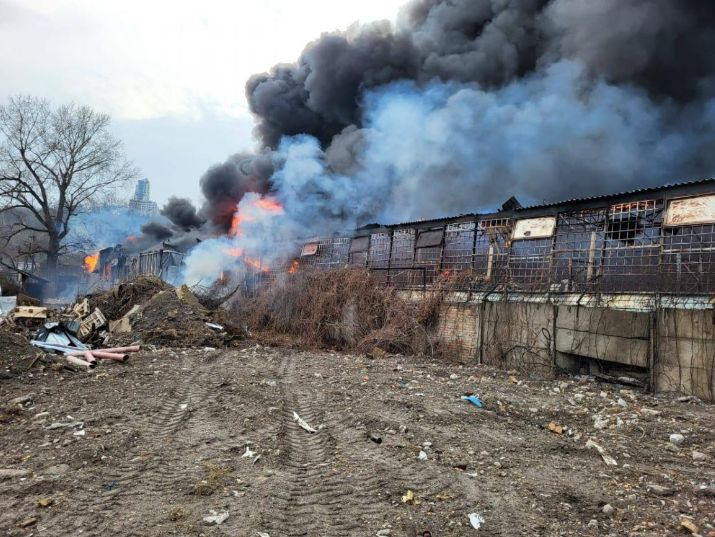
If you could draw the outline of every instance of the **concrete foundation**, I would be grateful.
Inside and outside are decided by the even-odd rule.
[[[518,369],[528,376],[547,378],[559,370],[625,376],[642,380],[653,391],[692,394],[709,401],[715,400],[715,303],[711,297],[660,297],[640,295],[594,296],[479,293],[454,292],[448,295],[442,305],[434,336],[442,351],[463,362],[477,362],[508,369]],[[403,292],[403,299],[418,300],[424,298],[423,292]]]

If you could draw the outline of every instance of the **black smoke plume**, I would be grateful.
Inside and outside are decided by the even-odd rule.
[[[266,193],[270,188],[270,178],[273,173],[273,165],[269,154],[258,155],[241,153],[230,157],[223,163],[212,166],[199,181],[205,201],[201,210],[202,216],[209,220],[214,226],[222,230],[228,230],[231,225],[231,221],[239,202],[246,192]]]
[[[715,50],[715,2],[708,0],[508,0],[497,2],[490,0],[417,0],[407,5],[396,30],[382,23],[352,28],[348,32],[327,34],[307,46],[295,64],[276,66],[268,73],[253,76],[247,84],[246,90],[251,109],[258,119],[257,132],[266,147],[275,148],[283,135],[308,134],[318,138],[325,148],[348,125],[362,126],[362,94],[367,90],[398,80],[411,80],[423,84],[436,79],[445,82],[475,82],[486,88],[499,87],[562,59],[578,60],[594,75],[614,84],[628,84],[643,88],[656,99],[693,100],[704,85],[711,85],[715,66],[715,55],[704,52]]]
[[[162,241],[170,237],[174,234],[171,229],[157,222],[150,222],[141,226],[141,231],[144,235],[153,239],[156,241]]]
[[[171,197],[161,210],[161,214],[169,219],[174,226],[184,231],[188,231],[193,228],[200,228],[206,221],[198,215],[195,207],[189,199],[183,198]]]

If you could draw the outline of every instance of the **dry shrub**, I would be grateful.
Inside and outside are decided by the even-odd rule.
[[[243,296],[234,302],[234,313],[249,327],[265,336],[267,332],[278,336],[290,335],[301,340],[305,345],[366,352],[376,347],[388,352],[408,354],[435,354],[430,333],[436,324],[440,306],[446,294],[455,288],[456,283],[446,278],[437,282],[423,301],[415,302],[402,299],[394,288],[386,287],[366,270],[346,268],[323,272],[307,272],[289,275],[265,284],[250,297]]]

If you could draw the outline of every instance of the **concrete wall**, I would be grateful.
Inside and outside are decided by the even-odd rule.
[[[481,310],[483,314],[482,325],[483,343],[481,351],[482,363],[508,369],[517,369],[531,376],[544,377],[552,376],[554,371],[553,342],[554,308],[549,304],[542,303],[510,302],[501,301],[499,302],[484,302]]]
[[[649,363],[650,343],[650,314],[601,308],[593,308],[578,306],[556,306],[556,351],[581,356],[623,364],[647,368]]]
[[[592,369],[625,367],[641,373],[655,391],[683,392],[712,402],[715,398],[715,309],[693,309],[686,303],[681,307],[661,307],[672,302],[647,300],[652,306],[651,311],[644,311],[642,297],[617,302],[626,309],[596,306],[594,300],[585,300],[586,305],[566,304],[546,295],[530,300],[494,295],[488,297],[463,293],[452,293],[446,297],[441,307],[434,338],[444,352],[463,362],[475,361],[508,369],[517,369],[531,376],[550,377],[558,367],[575,367],[587,360]],[[402,297],[409,300],[419,300],[425,297],[422,292],[405,292]]]
[[[713,401],[715,389],[715,310],[698,310],[664,309],[657,313],[657,331],[655,353],[654,378],[656,391],[672,391],[693,394],[703,399]]]

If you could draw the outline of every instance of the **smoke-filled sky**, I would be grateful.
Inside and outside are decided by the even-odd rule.
[[[293,61],[307,42],[319,37],[322,32],[344,28],[357,20],[394,19],[402,0],[363,0],[359,2],[336,2],[332,0],[191,1],[181,0],[0,0],[0,100],[19,92],[50,98],[57,103],[72,100],[112,114],[115,131],[124,141],[129,155],[151,180],[153,195],[161,204],[174,194],[199,200],[199,178],[211,163],[217,162],[238,151],[254,148],[253,121],[247,107],[244,84],[253,73],[265,71],[276,63]]]
[[[153,182],[157,201],[166,202],[160,221],[142,225],[134,249],[168,238],[195,244],[194,234],[233,236],[204,242],[186,261],[193,281],[211,279],[220,268],[213,258],[269,257],[279,251],[275,242],[297,243],[306,237],[343,232],[369,222],[387,223],[493,209],[513,194],[525,204],[592,195],[715,176],[715,30],[715,0],[374,0],[364,1],[163,2],[66,0],[0,0],[0,71],[4,77],[1,93],[30,92],[60,100],[69,97],[113,114],[130,154]],[[246,215],[242,229],[236,234],[236,222]]]

